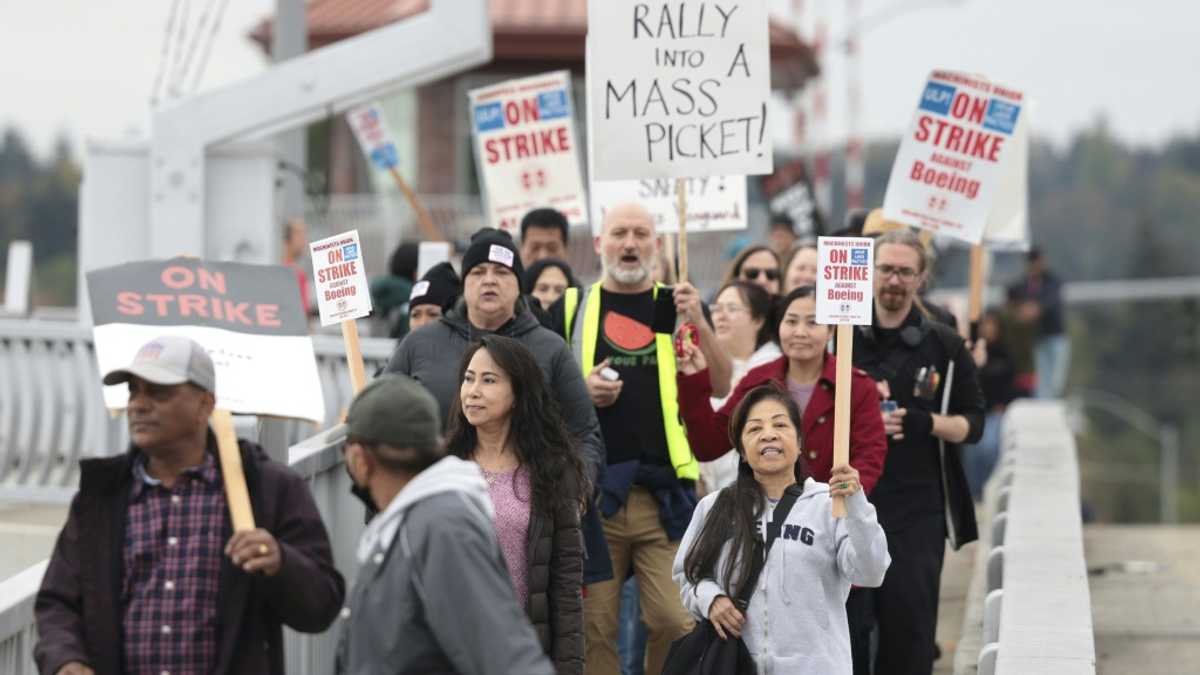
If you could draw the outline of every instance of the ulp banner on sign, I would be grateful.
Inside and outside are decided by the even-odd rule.
[[[469,92],[480,182],[484,186],[489,220],[495,227],[515,232],[524,213],[539,207],[552,207],[564,213],[571,224],[586,223],[587,213],[575,131],[570,72],[560,71],[542,75],[509,81]]]
[[[608,180],[766,174],[772,172],[772,144],[767,115],[770,87],[769,39],[766,0],[731,0],[724,2],[589,0],[587,72],[595,180]]]
[[[321,322],[325,326],[369,316],[372,308],[368,282],[362,258],[362,252],[357,229],[310,243],[316,291]]]
[[[97,361],[101,374],[129,365],[142,345],[161,335],[182,335],[192,338],[208,351],[215,365],[218,408],[234,412],[297,418],[323,423],[325,415],[321,383],[294,272],[286,267],[206,261],[190,258],[176,258],[171,260],[138,262],[87,272]],[[126,386],[104,387],[105,406],[114,409],[125,408],[129,399]]]
[[[684,181],[687,198],[687,226],[692,231],[740,230],[747,228],[747,189],[745,176],[715,176],[702,178],[691,178]],[[677,198],[674,181],[666,179],[646,179],[638,181],[596,181],[591,184],[592,231],[598,235],[605,216],[609,209],[625,203],[636,202],[645,207],[655,219],[658,234],[678,232]]]
[[[900,147],[892,171],[883,208],[888,219],[945,234],[975,244],[981,241],[992,210],[999,201],[1014,199],[1002,193],[1011,185],[1023,190],[1025,186],[1007,176],[1020,169],[1013,161],[1013,146],[1025,138],[1025,100],[1022,93],[977,77],[949,71],[935,71],[930,76],[923,91],[912,123]]]

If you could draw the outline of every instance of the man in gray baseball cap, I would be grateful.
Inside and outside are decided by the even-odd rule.
[[[189,338],[181,336],[162,336],[152,340],[141,347],[129,366],[109,372],[103,377],[103,383],[109,386],[127,382],[135,376],[153,384],[170,385],[190,383],[204,391],[215,394],[215,374],[212,359],[200,344]]]
[[[404,674],[454,672],[466,675],[553,675],[554,671],[515,596],[493,525],[493,508],[482,473],[476,464],[446,454],[440,437],[438,405],[430,393],[416,381],[404,375],[383,375],[361,391],[348,411],[345,458],[351,478],[380,511],[365,528],[358,547],[359,575],[343,615],[347,617],[339,657],[347,675]]]

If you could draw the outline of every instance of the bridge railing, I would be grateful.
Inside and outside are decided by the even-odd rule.
[[[349,497],[349,478],[342,464],[341,451],[345,436],[345,425],[339,425],[289,448],[289,466],[306,480],[331,538],[335,564],[345,577],[349,589],[358,570],[354,554],[364,521],[364,510],[360,503]],[[36,640],[33,604],[48,562],[43,561],[0,583],[0,673],[7,675],[37,675],[31,656]],[[339,619],[324,634],[306,635],[285,629],[285,655],[287,672],[299,675],[326,675],[334,671],[336,646],[341,630]]]
[[[1001,460],[987,486],[977,563],[956,658],[955,672],[985,675],[1095,674],[1095,650],[1088,578],[1083,547],[1078,456],[1074,437],[1062,403],[1023,401],[1013,403],[1004,416]]]
[[[78,459],[109,455],[125,451],[128,441],[125,419],[113,416],[104,406],[90,327],[76,323],[49,321],[0,319],[0,501],[68,503],[78,482]],[[316,335],[312,337],[323,389],[327,417],[320,427],[305,422],[288,421],[284,432],[290,444],[336,424],[352,398],[341,336]],[[383,365],[395,344],[392,340],[367,338],[361,342],[368,375]]]

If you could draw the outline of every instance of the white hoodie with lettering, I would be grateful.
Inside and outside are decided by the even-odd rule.
[[[760,675],[782,675],[792,673],[820,673],[830,675],[851,675],[852,665],[845,605],[851,586],[876,587],[880,585],[890,564],[885,533],[877,522],[875,509],[860,490],[846,500],[848,517],[834,520],[828,485],[809,479],[786,519],[780,535],[770,551],[756,589],[751,597],[741,637],[757,663]],[[684,574],[684,558],[702,529],[719,493],[709,494],[699,502],[676,556],[672,572],[685,607],[696,619],[707,619],[712,602],[721,595],[734,596],[720,586],[730,551],[726,544],[713,577],[691,584]],[[764,537],[774,509],[770,504],[764,511],[759,529]]]

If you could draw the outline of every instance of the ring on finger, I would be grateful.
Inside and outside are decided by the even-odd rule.
[[[265,544],[260,544],[257,550],[260,556],[266,556],[269,552],[269,547]]]

